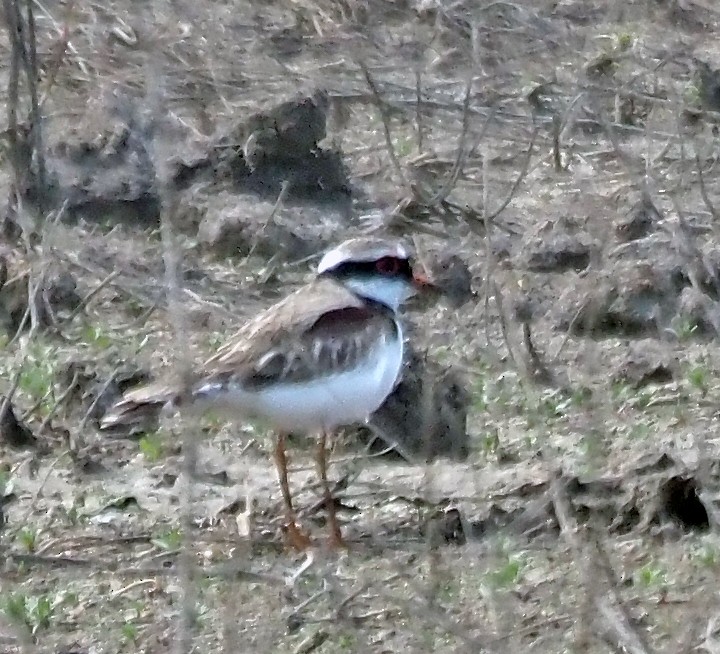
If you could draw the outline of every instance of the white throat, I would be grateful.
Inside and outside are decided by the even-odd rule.
[[[349,290],[364,298],[384,304],[396,312],[402,303],[415,294],[413,287],[406,280],[395,278],[371,277],[346,277],[341,281]]]

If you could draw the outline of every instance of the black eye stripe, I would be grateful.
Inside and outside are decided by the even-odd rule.
[[[377,261],[366,261],[346,262],[327,272],[339,276],[352,275],[381,275],[382,273],[378,268]],[[408,278],[412,278],[412,269],[409,260],[401,258],[386,257],[389,259],[395,259],[397,266],[392,273],[387,273],[396,276]],[[391,266],[390,261],[386,265]]]

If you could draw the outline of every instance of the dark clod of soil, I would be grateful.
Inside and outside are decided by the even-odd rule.
[[[702,108],[712,111],[720,111],[720,71],[712,67],[706,62],[696,59],[695,62],[697,68],[696,75],[696,84],[699,94]]]
[[[633,501],[643,516],[640,529],[650,529],[651,533],[656,533],[658,529],[665,533],[670,528],[679,529],[685,532],[706,530],[710,523],[708,509],[701,497],[702,483],[699,474],[699,460],[693,457],[687,462],[674,453],[663,452],[658,455],[641,457],[626,476],[624,487],[632,488]],[[713,494],[709,494],[707,500],[714,503]],[[711,479],[708,475],[704,475],[702,479]]]
[[[598,527],[607,528],[614,532],[623,534],[628,533],[640,523],[641,514],[631,485],[626,485],[622,478],[615,477],[582,479],[578,476],[572,475],[565,480],[565,488],[568,498],[578,520],[584,524],[588,524]]]
[[[539,234],[533,235],[524,245],[521,256],[522,264],[526,269],[536,272],[562,272],[568,270],[582,271],[589,265],[591,253],[591,240],[584,234],[567,228],[567,221],[559,221],[559,224],[550,224],[541,230]]]
[[[31,325],[30,321],[26,316],[29,304],[29,273],[22,267],[16,267],[4,260],[0,272],[0,329],[10,334],[16,333],[23,324],[26,329]],[[77,291],[77,281],[69,271],[61,271],[53,275],[48,275],[42,281],[39,277],[34,283],[40,284],[35,295],[35,314],[40,326],[48,326],[54,323],[54,317],[61,312],[72,312],[82,301]]]
[[[496,503],[492,503],[487,510],[487,514],[471,523],[471,539],[480,540],[501,532],[512,525],[520,532],[524,533],[533,532],[546,528],[550,523],[548,519],[550,510],[550,504],[543,502],[542,506],[526,507],[515,507],[508,509]]]
[[[155,183],[156,173],[150,154],[152,138],[143,121],[136,116],[139,111],[133,104],[122,115],[106,106],[98,109],[95,129],[85,124],[69,131],[51,150],[47,163],[54,179],[58,197],[67,202],[67,214],[72,217],[79,217],[95,222],[119,221],[138,225],[155,225],[159,219],[160,204]]]
[[[661,217],[660,213],[651,200],[645,193],[642,198],[633,206],[626,216],[615,223],[615,231],[618,241],[623,242],[627,242],[639,239],[644,237],[655,231],[657,224]]]
[[[452,254],[444,254],[429,264],[427,273],[432,282],[441,288],[443,297],[453,308],[458,308],[474,296],[472,285],[472,275],[465,261],[459,256]]]
[[[208,186],[206,193],[229,187],[235,192],[276,198],[285,183],[289,184],[288,197],[314,202],[347,203],[350,192],[350,185],[340,152],[321,148],[319,144],[325,137],[328,96],[323,90],[284,102],[252,115],[214,139],[200,145],[192,142],[189,134],[173,135],[173,160],[170,164],[169,180],[176,190],[185,189],[201,179]],[[65,202],[67,216],[105,224],[116,222],[144,226],[158,225],[161,203],[156,182],[157,172],[150,152],[164,148],[158,147],[161,131],[144,119],[134,100],[127,100],[125,109],[119,112],[106,105],[99,107],[94,118],[96,126],[83,124],[71,130],[50,148],[47,161],[58,206],[61,200]]]
[[[698,486],[694,477],[675,475],[663,483],[660,489],[661,505],[669,517],[685,530],[704,530],[709,528],[709,519],[707,511],[698,494]]]
[[[618,262],[610,278],[588,279],[579,287],[587,289],[584,295],[578,296],[578,288],[568,289],[561,299],[560,305],[566,313],[561,314],[559,326],[562,330],[570,328],[575,334],[591,334],[597,337],[619,335],[634,337],[657,334],[675,315],[679,290],[674,270],[665,262]]]
[[[426,524],[422,530],[426,536],[429,544],[431,548],[452,544],[460,546],[465,545],[467,541],[463,524],[463,519],[459,510],[454,507],[448,507],[431,515]]]
[[[181,166],[176,173],[176,184],[187,185],[195,176],[192,171],[201,172],[211,166],[216,181],[230,180],[237,191],[251,191],[264,197],[278,194],[285,183],[289,184],[288,197],[321,202],[345,202],[350,193],[350,184],[339,152],[323,149],[319,144],[325,138],[329,100],[326,92],[321,90],[310,95],[289,100],[252,115],[216,139],[204,160],[195,161],[191,166]]]
[[[402,374],[402,379],[394,391],[368,421],[371,432],[408,461],[430,461],[442,456],[464,461],[468,454],[467,416],[469,396],[464,384],[457,372],[415,352],[411,352]]]
[[[650,384],[658,384],[670,382],[673,378],[673,370],[670,357],[665,351],[651,346],[651,342],[641,342],[631,347],[614,373],[613,378],[616,382],[628,383],[637,388]]]
[[[303,96],[283,102],[265,111],[256,113],[247,120],[247,129],[249,136],[260,131],[265,131],[272,134],[278,145],[277,151],[287,150],[289,156],[302,156],[316,149],[326,135],[327,114],[329,106],[329,97],[326,91],[322,89],[318,89],[308,96]]]
[[[237,256],[244,257],[252,252],[266,258],[279,254],[286,258],[305,258],[316,251],[316,243],[297,235],[291,227],[281,225],[271,219],[266,219],[264,224],[248,216],[243,207],[228,203],[219,213],[206,216],[198,227],[198,240],[204,249],[219,257]]]
[[[695,335],[714,336],[720,333],[720,310],[717,303],[695,287],[689,286],[682,291],[679,298],[677,314],[673,320],[672,326],[676,333],[680,330],[690,331]]]
[[[74,276],[68,271],[61,271],[51,282],[47,291],[47,299],[53,310],[57,311],[59,310],[72,311],[79,306],[82,300],[77,291],[77,282]]]
[[[16,448],[24,448],[34,446],[37,442],[31,430],[22,422],[17,418],[13,407],[12,402],[8,402],[4,412],[0,417],[0,440],[10,446]],[[0,411],[5,401],[4,397],[0,396]]]

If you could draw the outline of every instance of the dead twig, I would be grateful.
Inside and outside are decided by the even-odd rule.
[[[450,172],[443,186],[429,199],[428,204],[435,205],[446,199],[455,186],[463,167],[468,152],[465,147],[466,140],[470,122],[470,101],[474,77],[470,74],[467,81],[464,95],[463,106],[463,115],[461,131],[458,141],[456,157]],[[486,121],[483,131],[490,122],[493,115],[492,113]]]
[[[488,287],[492,286],[493,296],[497,309],[503,339],[510,358],[513,362],[518,370],[524,369],[515,352],[517,344],[508,326],[507,316],[505,310],[503,292],[493,275],[488,275]]]
[[[554,168],[556,172],[562,172],[563,168],[561,152],[561,122],[558,114],[553,114],[552,131],[552,141],[553,145],[552,149]]]
[[[59,34],[59,39],[52,49],[49,64],[47,68],[49,72],[48,73],[45,81],[43,94],[39,101],[41,111],[55,84],[57,77],[70,46],[68,25],[65,24]]]
[[[390,117],[383,99],[373,77],[368,68],[362,60],[358,60],[357,64],[361,70],[369,87],[373,97],[375,105],[379,112],[383,126],[383,131],[387,150],[394,169],[396,173],[406,188],[410,188],[408,182],[398,158],[392,139],[390,127]]]
[[[41,210],[45,211],[48,207],[46,194],[48,190],[44,147],[43,142],[42,119],[38,97],[37,84],[39,77],[37,54],[36,30],[33,6],[33,0],[26,0],[26,23],[28,47],[28,53],[25,63],[25,69],[31,102],[30,112],[32,128],[34,151],[37,168],[37,186],[40,191],[41,205]]]
[[[424,147],[424,127],[422,117],[422,77],[420,68],[415,69],[415,73],[416,111],[416,122],[417,144],[418,153],[422,154]]]
[[[163,305],[163,298],[159,296],[154,297],[140,288],[131,288],[126,284],[120,284],[115,281],[116,278],[111,278],[107,283],[119,292],[137,302],[153,309]],[[101,274],[108,275],[113,271],[108,272],[104,270],[92,267],[80,261],[75,253],[71,253],[63,252],[51,247],[51,252],[55,257],[88,274],[95,276]]]
[[[39,77],[37,54],[35,21],[32,0],[25,0],[25,16],[20,7],[21,0],[2,0],[11,49],[10,68],[8,80],[8,140],[15,179],[14,192],[15,198],[13,203],[19,213],[19,198],[31,187],[35,187],[42,214],[48,207],[48,190],[42,128],[42,118],[38,96],[37,85]],[[18,121],[20,96],[19,91],[20,70],[24,71],[25,83],[29,97],[29,127],[21,129]],[[31,167],[34,160],[36,168],[36,173],[33,179]]]
[[[254,253],[259,243],[261,237],[265,232],[268,226],[275,218],[282,207],[291,187],[291,184],[289,180],[284,180],[277,198],[270,212],[257,233],[245,258],[246,263]]]
[[[294,654],[310,654],[321,646],[330,636],[329,632],[323,629],[319,629],[299,643],[297,647],[293,650]]]
[[[76,389],[79,376],[79,372],[75,371],[72,380],[66,389],[55,402],[48,412],[47,416],[42,421],[38,428],[38,433],[41,434],[50,422],[60,407],[63,406],[70,396],[72,392]]]
[[[19,386],[20,381],[24,368],[27,357],[27,352],[19,364],[8,390],[5,394],[4,393],[2,404],[0,404],[0,423],[4,421],[5,414],[8,409],[16,391]]]
[[[81,312],[85,309],[91,300],[102,290],[121,274],[121,270],[113,270],[98,284],[85,295],[69,315],[66,321],[70,322]]]
[[[3,0],[3,6],[11,48],[10,64],[8,78],[7,113],[8,128],[6,132],[15,180],[14,194],[18,194],[22,184],[22,177],[21,172],[25,167],[19,149],[20,143],[18,139],[19,134],[18,128],[19,80],[21,51],[18,41],[17,8],[13,0]]]
[[[31,405],[28,409],[23,412],[21,419],[25,421],[31,417],[45,402],[54,393],[51,386],[44,394]]]
[[[537,135],[539,131],[539,127],[535,126],[531,135],[527,151],[527,155],[520,171],[503,202],[490,214],[485,216],[485,221],[494,221],[507,207],[512,200],[521,184],[525,179],[528,173],[530,164]]]
[[[119,365],[112,372],[106,381],[100,389],[81,420],[77,430],[79,434],[83,433],[89,417],[93,412],[109,387],[115,379],[120,369]]]
[[[538,351],[534,343],[532,337],[531,322],[530,319],[521,321],[522,327],[522,340],[528,357],[531,376],[537,381],[549,384],[553,383],[553,376],[550,370]]]
[[[5,347],[5,349],[11,349],[20,338],[30,318],[31,311],[30,310],[30,304],[29,302],[24,312],[17,329],[15,333]]]
[[[156,132],[146,145],[151,159],[158,173],[156,182],[160,203],[160,230],[165,271],[164,280],[170,321],[175,341],[178,345],[173,355],[173,366],[179,385],[179,405],[188,406],[192,381],[192,364],[186,345],[189,341],[180,274],[181,252],[172,222],[179,200],[170,191],[170,176],[167,166],[168,154],[160,127],[160,117],[164,115],[166,78],[158,66],[159,54],[151,50],[147,52],[145,65],[147,82],[146,99],[152,123],[147,128]],[[187,654],[191,651],[197,606],[196,565],[192,549],[194,480],[196,476],[198,449],[194,429],[183,421],[181,427],[183,470],[180,500],[181,544],[177,571],[181,594],[174,650],[178,654]]]

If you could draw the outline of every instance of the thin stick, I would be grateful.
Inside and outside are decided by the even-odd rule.
[[[13,164],[13,169],[15,180],[14,193],[19,193],[21,182],[20,171],[21,167],[18,138],[18,125],[17,121],[19,94],[20,48],[18,42],[18,27],[16,19],[17,14],[12,0],[3,0],[4,9],[11,48],[10,67],[8,79],[8,95],[7,104],[8,126],[7,132],[10,154]]]
[[[505,210],[515,195],[519,187],[526,177],[528,172],[535,142],[539,129],[536,125],[532,133],[525,161],[506,198],[497,209],[486,217],[485,220],[493,221]]]
[[[72,392],[76,388],[79,376],[78,371],[75,371],[72,379],[66,390],[59,397],[51,408],[46,416],[41,423],[38,429],[38,433],[42,433],[60,407],[66,402]]]
[[[21,376],[24,369],[27,353],[26,353],[21,362],[13,378],[10,388],[3,398],[2,404],[0,406],[0,423],[1,423],[16,391],[19,385]]]
[[[702,165],[700,161],[699,155],[696,151],[695,160],[697,168],[698,177],[701,196],[706,207],[710,213],[713,219],[713,228],[716,233],[720,230],[720,216],[711,200],[710,200],[705,183],[702,171]]]
[[[18,327],[15,333],[11,339],[4,348],[9,349],[18,341],[22,334],[24,329],[28,322],[30,318],[30,302],[28,302]]]
[[[70,314],[66,320],[70,323],[79,313],[85,309],[90,301],[94,297],[103,289],[122,273],[120,270],[113,270],[97,285],[92,289],[83,297],[78,305]]]
[[[429,204],[434,205],[445,200],[456,184],[459,176],[464,166],[468,150],[466,149],[465,144],[470,122],[470,101],[474,79],[472,74],[469,74],[465,90],[463,104],[463,116],[461,132],[458,141],[456,157],[450,172],[446,180],[441,188],[431,199]],[[489,124],[491,117],[495,114],[491,114],[485,125]]]
[[[424,148],[424,129],[422,117],[422,74],[420,68],[415,69],[415,79],[416,83],[415,87],[416,97],[416,122],[417,144],[418,153],[422,155]]]
[[[36,41],[36,30],[32,0],[26,0],[28,52],[26,66],[26,73],[28,88],[31,99],[31,107],[30,111],[32,124],[34,152],[37,164],[37,185],[40,191],[41,205],[41,211],[47,210],[47,197],[46,168],[42,129],[42,115],[40,111],[37,88],[38,72]]]
[[[245,259],[246,263],[254,253],[259,243],[260,236],[264,234],[267,227],[274,219],[282,207],[287,196],[291,185],[289,180],[284,180],[282,184],[280,192],[268,216],[261,227],[259,232],[253,240],[251,247]]]
[[[357,63],[361,70],[369,87],[382,120],[384,136],[387,150],[396,173],[400,178],[405,187],[410,188],[408,181],[401,166],[393,144],[390,128],[390,118],[378,88],[368,68],[361,59]]]
[[[120,367],[116,367],[98,392],[95,398],[84,415],[80,423],[77,431],[81,434],[84,433],[84,430],[89,417],[97,406],[110,385],[114,380],[120,369]]]

